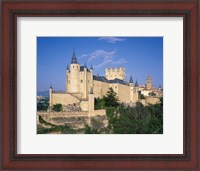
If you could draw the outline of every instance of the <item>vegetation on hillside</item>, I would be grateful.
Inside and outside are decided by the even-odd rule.
[[[53,110],[57,112],[62,111],[62,104],[54,104],[53,106]]]
[[[47,110],[49,106],[49,98],[46,98],[46,97],[42,99],[37,101],[37,111],[47,111]]]
[[[85,125],[85,128],[81,129],[74,129],[67,125],[59,126],[53,125],[45,121],[40,117],[40,123],[47,126],[50,126],[50,128],[46,128],[38,127],[37,134],[52,133],[57,133],[55,132],[66,134],[84,133],[87,134],[103,134],[101,133],[108,134],[163,134],[163,97],[160,98],[160,103],[158,104],[146,106],[139,102],[138,101],[134,107],[119,103],[118,97],[111,87],[106,95],[102,99],[98,98],[95,99],[95,109],[106,109],[106,112],[108,120],[108,126],[105,128],[103,122],[97,118],[91,118],[91,122],[90,125]],[[56,104],[53,110],[58,111],[62,111],[62,105]]]
[[[108,127],[111,131],[111,133],[118,134],[162,134],[163,132],[163,99],[161,96],[160,100],[160,104],[145,106],[141,103],[137,102],[135,107],[125,106],[127,105],[121,104],[120,104],[116,95],[112,89],[113,88],[110,88],[106,96],[103,97],[103,99],[96,99],[95,102],[95,109],[100,109],[105,108],[106,110],[107,115],[109,119],[109,123]],[[140,96],[141,99],[144,99],[143,96]]]

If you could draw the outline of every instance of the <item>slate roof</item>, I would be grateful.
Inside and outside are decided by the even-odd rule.
[[[133,81],[132,74],[129,81],[129,83],[133,83]]]
[[[126,81],[116,78],[113,80],[109,80],[110,83],[117,83],[125,85],[129,85]]]
[[[138,81],[136,79],[135,87],[138,87]]]
[[[99,76],[93,75],[93,80],[102,81],[100,82],[105,82],[109,83],[109,80],[104,76]]]
[[[116,78],[113,80],[109,80],[104,76],[99,76],[93,75],[93,80],[102,81],[100,82],[112,83],[110,84],[115,83],[117,83],[125,85],[129,85],[126,81]]]
[[[77,60],[76,55],[74,49],[73,52],[71,60],[71,64],[74,63],[78,63]]]
[[[84,68],[87,68],[87,71],[90,72],[90,71],[87,67],[83,66],[80,66],[80,71],[84,71]]]
[[[67,70],[69,70],[69,67],[67,63],[66,71]]]

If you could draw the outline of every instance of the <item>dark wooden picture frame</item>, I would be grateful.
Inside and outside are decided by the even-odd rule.
[[[198,19],[198,2],[148,2],[73,2],[2,2],[2,71],[2,99],[3,127],[2,131],[3,137],[3,169],[16,169],[29,168],[34,169],[38,168],[69,169],[156,169],[198,169],[198,94]],[[183,155],[166,154],[160,155],[146,155],[122,154],[116,155],[110,154],[92,155],[68,155],[58,155],[17,154],[17,78],[17,28],[16,30],[17,18],[19,16],[23,17],[38,16],[36,17],[46,16],[44,17],[53,16],[57,17],[64,16],[69,16],[73,17],[82,16],[96,17],[101,16],[105,17],[110,16],[114,17],[125,16],[132,17],[136,16],[143,17],[164,17],[162,16],[171,17],[183,17],[184,21],[184,57],[184,64],[183,68],[184,82],[184,98],[183,102],[184,106],[183,112],[184,124],[183,130],[184,134],[183,144],[184,144]]]

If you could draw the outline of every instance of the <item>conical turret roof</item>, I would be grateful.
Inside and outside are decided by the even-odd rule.
[[[91,64],[90,70],[93,70],[93,66]]]
[[[75,50],[73,50],[73,52],[71,60],[71,64],[77,63],[77,58],[76,57]]]
[[[131,74],[130,78],[129,83],[133,83],[133,79]]]
[[[135,86],[136,87],[138,87],[138,81],[136,79]]]
[[[66,71],[67,70],[69,70],[69,67],[67,63]]]

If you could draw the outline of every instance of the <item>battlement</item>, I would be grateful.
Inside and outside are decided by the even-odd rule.
[[[118,68],[106,68],[105,73],[106,78],[109,80],[114,80],[116,78],[123,80],[125,80],[125,68],[124,67],[120,67]]]

